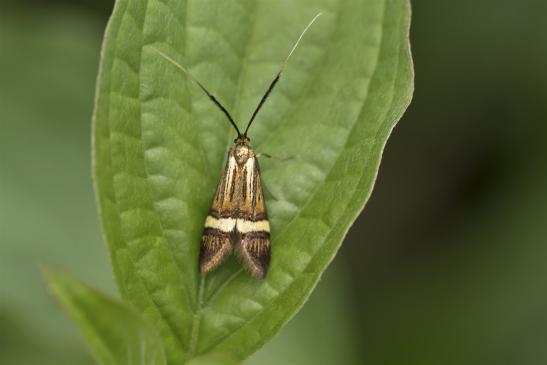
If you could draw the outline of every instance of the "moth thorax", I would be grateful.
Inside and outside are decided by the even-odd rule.
[[[236,145],[234,153],[236,161],[239,164],[245,164],[247,161],[251,156],[251,150],[247,145],[243,144],[239,144],[237,145]]]

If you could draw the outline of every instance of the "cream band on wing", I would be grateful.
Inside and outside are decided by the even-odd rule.
[[[261,220],[255,222],[243,219],[227,218],[216,218],[212,216],[207,216],[205,224],[205,228],[216,229],[226,233],[232,232],[237,224],[237,231],[244,234],[251,232],[270,232],[270,229],[268,220]]]
[[[270,232],[270,229],[268,220],[264,220],[256,221],[255,222],[243,219],[237,219],[237,229],[240,233],[259,232]]]
[[[207,228],[216,229],[226,233],[232,232],[233,231],[236,224],[236,219],[234,218],[216,218],[211,216],[207,216],[204,227]]]

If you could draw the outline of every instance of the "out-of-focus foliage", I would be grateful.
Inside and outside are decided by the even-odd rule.
[[[0,10],[0,306],[0,363],[5,364],[80,364],[91,363],[80,340],[47,295],[39,268],[40,264],[62,265],[99,288],[112,292],[113,284],[106,254],[100,236],[91,186],[90,149],[90,118],[103,22],[76,10],[62,9],[37,12],[27,8],[13,8],[3,4]]]
[[[357,354],[344,364],[428,364],[535,365],[547,362],[546,345],[547,319],[546,284],[547,233],[545,228],[547,139],[547,71],[544,66],[547,55],[547,2],[532,0],[436,1],[413,0],[412,42],[417,75],[415,101],[395,131],[384,157],[376,188],[365,212],[351,231],[335,263],[349,268],[350,276],[341,271],[338,279],[329,271],[302,311],[269,343],[249,360],[248,364],[332,364],[342,341]],[[17,13],[0,10],[0,218],[0,351],[3,364],[92,364],[65,318],[46,297],[36,264],[40,262],[60,264],[95,286],[107,289],[113,284],[97,227],[89,177],[89,118],[104,17],[70,0],[56,6],[29,8]]]
[[[547,337],[547,226],[543,223],[547,217],[547,93],[547,70],[543,64],[547,57],[547,6],[546,2],[480,1],[465,0],[457,2],[414,1],[412,38],[417,77],[415,98],[386,151],[377,186],[365,213],[352,231],[343,249],[353,268],[354,287],[358,288],[360,335],[364,343],[363,364],[537,364],[547,362],[546,343]],[[364,244],[358,254],[349,247]]]

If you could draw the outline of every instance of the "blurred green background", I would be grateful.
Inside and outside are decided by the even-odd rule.
[[[411,37],[416,73],[415,99],[388,143],[375,190],[366,208],[350,232],[340,252],[306,306],[273,340],[245,364],[407,364],[411,365],[444,364],[547,364],[547,17],[547,3],[543,0],[464,0],[458,1],[414,0]],[[106,250],[100,234],[92,188],[90,160],[90,122],[101,38],[113,2],[104,0],[4,1],[0,5],[0,363],[4,365],[65,364],[90,364],[94,363],[74,327],[46,293],[40,273],[40,264],[61,266],[102,290],[116,296]]]

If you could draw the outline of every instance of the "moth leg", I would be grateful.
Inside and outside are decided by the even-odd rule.
[[[233,250],[230,237],[230,233],[226,233],[219,230],[206,229],[203,235],[200,250],[199,265],[201,273],[206,273],[214,269],[221,264],[224,260]]]
[[[265,153],[259,153],[255,156],[259,158],[262,157],[264,157],[274,159],[280,161],[286,161],[290,160],[294,158],[294,156],[290,156],[284,157],[275,156]]]
[[[244,266],[256,279],[264,279],[266,275],[269,266],[271,254],[270,236],[268,232],[250,232],[242,235],[240,243],[237,245],[236,250],[237,254],[243,261]]]

